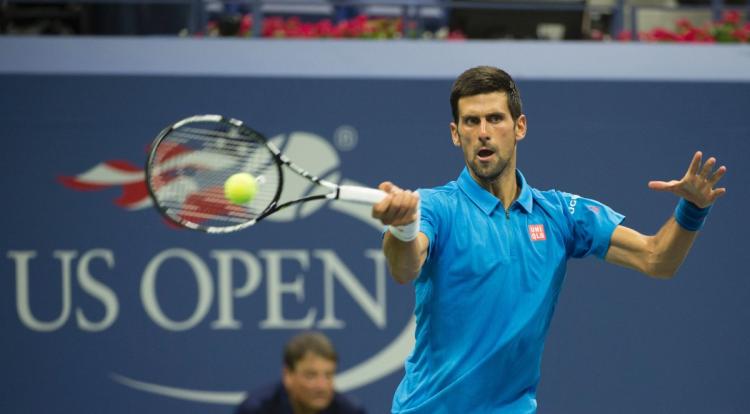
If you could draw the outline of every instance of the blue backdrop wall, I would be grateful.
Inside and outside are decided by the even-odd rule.
[[[164,126],[190,114],[219,113],[242,119],[274,139],[301,164],[332,180],[373,186],[387,179],[409,188],[436,186],[456,177],[462,167],[462,155],[450,144],[448,95],[452,78],[470,65],[482,63],[503,66],[518,77],[530,131],[519,147],[519,165],[532,186],[553,187],[603,201],[627,216],[626,225],[652,233],[670,216],[676,198],[647,190],[648,180],[681,177],[695,149],[715,156],[730,169],[724,181],[729,191],[715,208],[688,259],[672,281],[659,281],[592,259],[572,261],[546,346],[539,395],[540,413],[747,413],[750,363],[750,280],[745,263],[748,229],[743,210],[750,202],[747,190],[750,128],[750,79],[734,66],[750,67],[743,49],[605,45],[473,44],[393,44],[344,43],[340,50],[326,43],[220,42],[150,40],[35,40],[5,38],[0,43],[0,121],[3,197],[0,279],[2,412],[92,413],[96,412],[229,413],[246,390],[280,378],[280,348],[291,335],[303,329],[319,329],[331,336],[341,353],[338,387],[363,403],[371,413],[387,412],[411,343],[413,290],[389,280],[379,248],[380,236],[366,209],[324,203],[289,213],[237,234],[214,236],[172,229],[151,209],[143,191],[142,167],[150,140]],[[216,49],[235,52],[222,61]],[[603,56],[621,56],[604,67]],[[549,56],[564,56],[550,69]],[[719,62],[706,71],[706,60]],[[456,56],[444,65],[439,57]],[[683,67],[692,59],[694,71]]]

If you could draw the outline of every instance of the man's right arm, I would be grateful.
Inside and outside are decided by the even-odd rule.
[[[383,251],[388,263],[390,271],[396,281],[402,284],[415,279],[419,274],[422,266],[426,259],[429,243],[427,236],[423,233],[417,232],[416,237],[411,240],[404,241],[399,239],[390,231],[386,231],[383,240]],[[373,207],[373,217],[380,220],[384,225],[393,226],[408,226],[419,221],[419,193],[403,190],[388,181],[380,184],[379,188],[388,194],[387,197]]]
[[[414,240],[407,242],[402,241],[398,239],[389,232],[386,232],[383,241],[383,251],[388,263],[390,271],[396,281],[403,284],[413,280],[418,276],[426,258],[429,244],[429,240],[425,234],[420,232]]]

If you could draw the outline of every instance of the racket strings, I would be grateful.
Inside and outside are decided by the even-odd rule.
[[[186,127],[182,130],[176,130],[172,133],[174,137],[173,141],[177,143],[184,143],[188,140],[203,140],[207,143],[204,147],[204,151],[208,151],[245,162],[243,170],[257,176],[267,168],[273,166],[276,162],[273,154],[269,155],[269,150],[263,142],[246,140],[239,140],[237,134],[218,131]],[[261,156],[264,158],[260,163],[255,156]]]
[[[159,204],[169,216],[180,222],[188,222],[200,227],[230,227],[250,222],[258,218],[276,199],[281,177],[274,153],[260,140],[234,127],[221,124],[206,127],[188,125],[173,130],[163,137],[152,159],[150,185]],[[225,197],[224,184],[229,177],[242,172],[251,174],[256,178],[257,190],[252,200],[245,204],[234,204]]]
[[[203,149],[210,149],[215,152],[231,158],[244,159],[250,153],[257,150],[259,146],[265,147],[265,144],[253,141],[241,140],[226,133],[208,134],[214,131],[191,129],[184,130],[176,130],[171,133],[170,140],[177,144],[184,144],[189,145],[195,141],[203,141]]]

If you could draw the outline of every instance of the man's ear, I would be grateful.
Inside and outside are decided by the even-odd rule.
[[[450,125],[451,138],[454,146],[459,147],[461,146],[460,137],[457,124],[455,122],[451,122]]]
[[[292,373],[292,372],[288,367],[284,366],[282,370],[282,381],[285,387],[289,388],[288,387],[291,381]]]
[[[516,141],[519,141],[525,138],[527,131],[527,117],[523,114],[518,117],[515,123],[515,129]]]

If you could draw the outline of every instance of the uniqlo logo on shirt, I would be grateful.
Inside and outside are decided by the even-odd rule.
[[[546,236],[545,232],[544,225],[540,224],[533,224],[528,226],[529,230],[530,239],[533,241],[539,241],[546,240]]]

